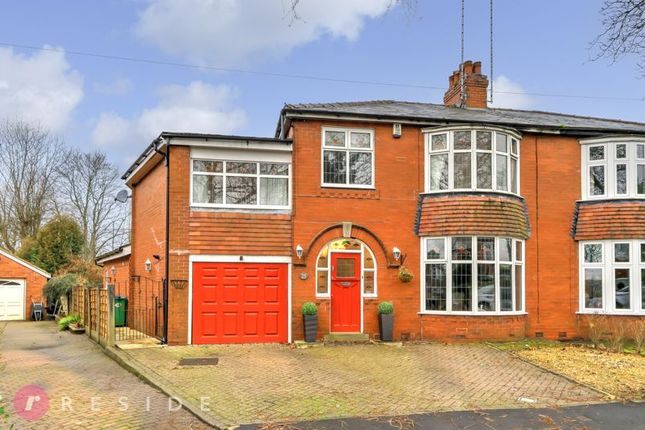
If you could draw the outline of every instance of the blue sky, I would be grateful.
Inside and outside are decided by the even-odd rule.
[[[388,9],[389,0],[301,0],[300,21],[292,22],[285,10],[288,0],[121,0],[94,2],[79,0],[5,2],[0,19],[0,43],[64,49],[65,53],[0,46],[0,116],[19,117],[46,125],[75,147],[103,149],[123,169],[160,130],[212,132],[272,136],[280,109],[284,102],[323,102],[378,99],[392,99],[440,103],[449,75],[459,64],[459,2],[455,0],[420,1],[413,16],[398,7]],[[613,65],[606,60],[590,62],[589,42],[600,32],[600,0],[532,1],[495,0],[495,82],[500,90],[529,93],[520,95],[497,94],[496,106],[553,111],[630,120],[645,121],[645,80],[639,77],[635,58],[626,58]],[[73,55],[73,51],[279,73],[433,86],[441,90],[303,80],[128,62]],[[466,0],[466,59],[482,60],[484,71],[488,74],[488,1]],[[612,100],[537,96],[530,93],[624,97],[636,100]]]

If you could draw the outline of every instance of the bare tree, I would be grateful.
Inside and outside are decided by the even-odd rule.
[[[605,0],[600,12],[602,16],[603,31],[591,44],[597,51],[594,59],[605,57],[615,61],[626,55],[636,55],[639,60],[639,66],[645,77],[645,0]]]
[[[53,136],[44,127],[19,120],[6,120],[0,127],[0,245],[14,252],[25,238],[34,237],[37,231],[54,209],[54,195],[63,144],[59,139]]]
[[[129,214],[127,210],[127,206],[115,201],[115,196],[120,187],[119,174],[117,168],[108,161],[106,155],[100,152],[84,153],[73,149],[68,151],[65,156],[65,162],[59,170],[60,180],[59,200],[63,211],[69,213],[76,219],[80,226],[86,242],[86,257],[92,260],[100,253],[111,247],[122,245],[127,239],[127,234],[129,223]]]

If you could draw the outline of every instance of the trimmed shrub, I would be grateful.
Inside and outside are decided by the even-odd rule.
[[[391,314],[393,314],[394,310],[394,308],[393,303],[385,301],[387,302],[383,302],[379,303],[378,308],[378,314],[386,315]]]
[[[315,304],[316,303],[309,302],[305,302],[302,306],[301,310],[303,315],[317,315],[317,308]]]

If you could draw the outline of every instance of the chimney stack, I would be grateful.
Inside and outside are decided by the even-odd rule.
[[[464,61],[463,66],[464,80],[463,87],[465,95],[462,101],[461,72],[462,67],[452,73],[449,79],[449,87],[444,96],[444,105],[450,106],[487,109],[487,92],[489,81],[486,75],[481,74],[481,62]]]

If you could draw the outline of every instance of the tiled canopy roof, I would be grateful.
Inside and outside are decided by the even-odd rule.
[[[520,239],[528,239],[530,235],[530,230],[526,207],[524,200],[518,197],[495,194],[465,194],[448,193],[444,194],[427,194],[419,196],[415,233],[420,236],[480,235],[508,236]]]
[[[634,238],[645,238],[645,200],[624,200],[620,201],[578,202],[574,216],[572,231],[572,235],[575,240],[629,239]]]

